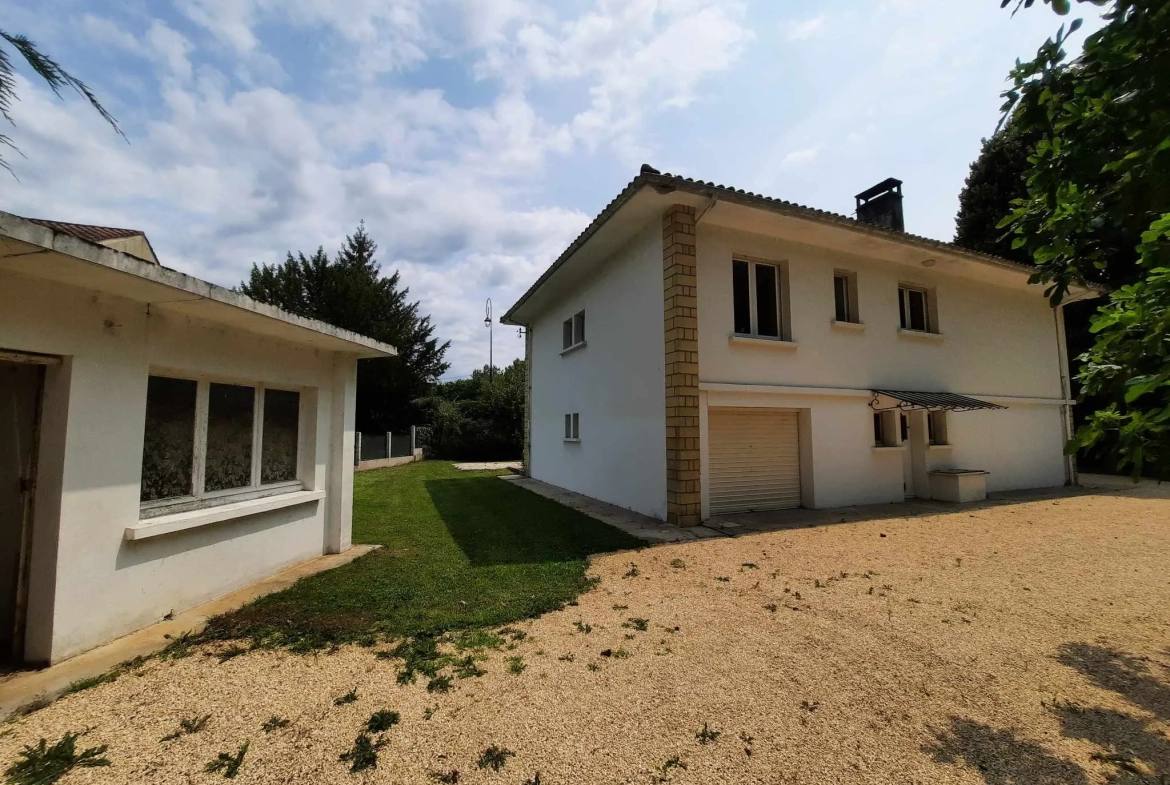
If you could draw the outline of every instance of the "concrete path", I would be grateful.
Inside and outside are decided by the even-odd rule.
[[[471,462],[453,463],[454,468],[463,471],[513,470],[518,471],[522,463],[519,459],[514,461],[476,462]]]
[[[553,500],[650,543],[676,542],[720,536],[719,532],[704,526],[681,528],[650,517],[536,480],[515,475],[508,475],[500,478],[537,494]]]
[[[69,685],[79,680],[101,675],[123,662],[161,650],[175,637],[185,632],[201,632],[209,618],[234,610],[259,597],[288,587],[301,578],[345,564],[381,546],[375,545],[355,545],[344,553],[321,556],[286,569],[266,579],[179,614],[172,619],[160,622],[42,670],[17,672],[7,675],[0,684],[0,721],[23,707],[50,701],[61,695]]]

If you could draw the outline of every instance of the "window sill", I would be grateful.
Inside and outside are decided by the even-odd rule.
[[[942,342],[944,338],[943,334],[925,331],[902,328],[898,328],[898,335],[904,337]]]
[[[863,332],[865,329],[865,323],[844,321],[832,320],[830,325],[833,329],[856,332]]]
[[[872,452],[900,452],[906,449],[906,445],[901,445],[894,446],[880,445],[876,445],[870,448]]]
[[[317,501],[326,497],[325,490],[299,491],[236,502],[220,504],[201,509],[163,515],[145,520],[134,526],[127,526],[124,531],[124,539],[133,541],[141,540],[292,506]]]
[[[927,446],[929,450],[949,450],[953,448],[953,444],[931,444]]]
[[[729,343],[750,346],[765,346],[779,349],[792,350],[797,350],[799,343],[781,338],[733,333],[729,335]]]
[[[567,444],[579,444],[581,440],[578,438],[566,438],[562,441]]]
[[[562,357],[584,347],[587,345],[587,341],[582,341],[563,350],[559,353]]]

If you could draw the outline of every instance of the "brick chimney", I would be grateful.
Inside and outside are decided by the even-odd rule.
[[[902,181],[894,178],[888,178],[880,183],[856,195],[857,206],[856,211],[857,220],[881,227],[898,231],[904,231],[904,219],[902,199]]]

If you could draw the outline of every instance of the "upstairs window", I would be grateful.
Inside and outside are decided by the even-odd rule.
[[[230,384],[150,375],[148,380],[140,498],[144,505],[183,500],[192,501],[239,492],[259,490],[297,481],[300,408],[300,393],[254,385]]]
[[[585,343],[585,312],[581,311],[563,322],[563,351]]]
[[[845,323],[860,323],[857,303],[857,293],[856,274],[844,271],[834,271],[834,277],[835,321]]]
[[[735,334],[779,339],[783,337],[783,312],[781,304],[781,271],[778,265],[733,259],[733,326]]]
[[[899,305],[900,325],[901,329],[925,332],[935,332],[931,317],[930,293],[925,289],[902,285],[898,288],[899,296]]]

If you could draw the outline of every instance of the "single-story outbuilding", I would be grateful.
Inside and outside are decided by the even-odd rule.
[[[228,593],[300,561],[350,548],[356,370],[358,359],[394,355],[395,348],[329,325],[296,316],[160,265],[142,232],[25,219],[0,211],[0,654],[18,662],[42,664],[61,660],[177,612]]]

